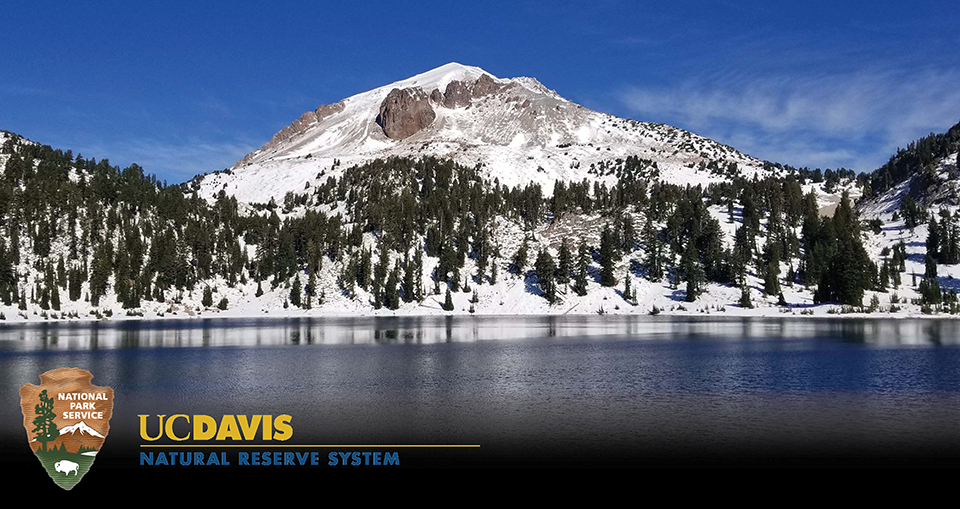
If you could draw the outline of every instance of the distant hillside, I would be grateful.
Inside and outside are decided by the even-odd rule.
[[[941,134],[931,134],[916,141],[901,149],[885,164],[870,174],[868,198],[881,196],[909,180],[909,185],[904,188],[914,201],[928,205],[952,199],[952,205],[957,205],[957,196],[939,192],[939,183],[957,179],[960,175],[957,171],[957,158],[960,151],[960,122]],[[946,180],[938,177],[938,169],[947,170]]]

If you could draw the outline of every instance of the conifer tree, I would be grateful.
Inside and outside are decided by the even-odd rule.
[[[926,254],[924,259],[925,265],[924,279],[936,279],[938,275],[937,263],[932,255],[928,253]]]
[[[526,237],[521,245],[516,252],[512,260],[512,267],[514,272],[519,275],[523,275],[527,263],[528,251],[528,245],[529,237]]]
[[[380,252],[377,264],[374,267],[371,288],[373,295],[375,309],[380,309],[384,303],[384,287],[386,280],[389,260],[386,245],[382,242],[379,248]]]
[[[423,249],[417,248],[414,255],[412,274],[413,279],[413,283],[411,287],[412,296],[412,300],[418,302],[423,300],[422,276],[423,272]]]
[[[741,295],[740,299],[738,303],[740,307],[745,308],[752,308],[754,307],[752,303],[749,286],[745,282],[741,286]]]
[[[647,273],[647,277],[650,281],[655,282],[662,280],[664,267],[663,254],[663,250],[664,246],[653,224],[649,214],[648,214],[643,233],[644,240],[646,247],[646,255],[644,259],[644,267]]]
[[[680,267],[681,274],[679,274],[680,278],[687,282],[685,299],[689,302],[694,302],[699,296],[702,291],[704,277],[703,270],[698,257],[696,249],[692,241],[688,241],[687,246],[681,258]]]
[[[622,225],[621,230],[622,240],[622,244],[621,248],[623,252],[628,253],[632,252],[636,244],[636,234],[633,223],[633,219],[629,213],[625,213],[622,218]]]
[[[453,311],[454,307],[452,300],[452,296],[449,288],[447,288],[444,302],[443,309],[447,311]]]
[[[402,300],[405,302],[412,302],[414,290],[413,289],[415,276],[414,275],[414,266],[409,257],[408,251],[404,253],[402,286]]]
[[[302,289],[302,285],[298,273],[295,277],[294,281],[291,288],[289,300],[292,305],[299,307],[301,306]]]
[[[50,297],[50,307],[54,310],[59,311],[61,306],[59,288],[55,283],[48,290]]]
[[[542,249],[538,254],[535,264],[535,268],[541,290],[549,303],[553,304],[557,302],[556,283],[554,277],[556,267],[553,258],[546,249]]]
[[[305,309],[311,309],[312,307],[313,298],[316,293],[316,289],[317,281],[315,270],[313,270],[313,266],[308,266],[309,275],[307,285],[304,290],[305,297]]]
[[[955,264],[960,263],[960,225],[957,221],[958,214],[951,216],[947,209],[943,209],[945,213],[940,227],[941,233],[941,246],[939,251],[940,257],[939,262],[945,264]]]
[[[573,265],[573,258],[569,248],[568,239],[563,239],[558,257],[558,268],[556,278],[557,283],[564,286],[570,282],[570,275]]]
[[[879,291],[885,292],[887,288],[890,284],[890,277],[889,268],[887,260],[884,260],[881,266],[879,276]]]
[[[578,251],[577,267],[573,290],[578,296],[585,296],[587,293],[588,271],[591,258],[589,250],[584,239],[581,239]]]
[[[602,286],[612,287],[617,283],[614,275],[615,253],[615,240],[609,226],[606,226],[601,235],[601,241],[599,254],[601,267],[600,280]]]
[[[453,292],[460,292],[460,273],[458,267],[454,267],[453,275],[450,279],[449,285]]]
[[[372,273],[371,264],[372,253],[367,249],[361,250],[359,265],[357,265],[356,272],[356,283],[365,290],[369,289],[371,284],[371,277]]]
[[[66,271],[62,254],[59,258],[56,271],[57,275],[57,285],[61,288],[66,289],[67,283],[66,275]]]
[[[388,276],[384,292],[384,304],[388,309],[395,310],[399,308],[400,299],[398,287],[400,278],[400,266],[395,266]]]
[[[767,295],[776,295],[780,293],[779,275],[780,273],[780,249],[776,242],[768,242],[767,248],[765,254],[766,264],[764,272],[764,293]]]
[[[99,306],[100,299],[105,293],[108,288],[110,274],[112,273],[110,260],[107,252],[108,248],[103,245],[95,251],[91,267],[92,271],[90,278],[90,301],[92,306]]]
[[[935,217],[931,216],[928,226],[928,235],[926,241],[926,254],[932,258],[935,261],[939,259],[940,237],[940,229]]]

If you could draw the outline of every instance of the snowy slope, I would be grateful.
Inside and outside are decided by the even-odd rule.
[[[301,192],[307,183],[332,174],[334,159],[340,160],[339,169],[374,159],[392,156],[436,156],[452,158],[466,166],[482,165],[485,177],[510,186],[538,182],[549,195],[556,180],[575,181],[600,179],[612,184],[613,176],[598,177],[589,173],[592,164],[633,155],[656,162],[662,179],[675,183],[706,184],[724,178],[698,169],[701,162],[736,163],[739,171],[749,178],[763,167],[761,162],[722,144],[670,126],[625,119],[594,111],[568,101],[530,77],[499,79],[479,68],[451,63],[432,70],[304,113],[298,120],[280,132],[262,148],[248,155],[228,171],[204,176],[200,183],[201,194],[210,198],[222,190],[246,202],[266,202],[272,197],[279,200],[288,192]],[[426,95],[445,92],[451,82],[474,83],[486,74],[498,86],[495,92],[471,99],[466,106],[448,107],[435,99],[430,101],[437,116],[428,126],[410,137],[398,140],[387,137],[377,121],[380,107],[391,90],[420,88]]]
[[[915,201],[924,205],[935,207],[934,212],[941,206],[954,207],[960,205],[960,168],[957,163],[958,153],[952,153],[939,160],[933,170],[933,179],[925,188],[922,184],[923,177],[917,172],[882,195],[860,204],[861,214],[864,219],[882,218],[891,215],[895,210],[899,209],[904,198],[912,192]]]

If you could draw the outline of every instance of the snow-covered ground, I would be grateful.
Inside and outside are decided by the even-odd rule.
[[[924,270],[923,257],[927,226],[919,225],[912,232],[887,216],[888,224],[880,234],[865,233],[865,246],[872,259],[879,260],[881,251],[904,239],[909,257],[901,286],[878,294],[880,308],[874,312],[841,312],[844,307],[834,304],[813,305],[813,288],[781,283],[782,292],[788,306],[778,306],[778,297],[762,295],[763,281],[751,272],[748,278],[754,308],[743,308],[738,305],[741,293],[738,287],[710,283],[695,302],[685,302],[685,283],[671,289],[668,278],[660,282],[651,282],[634,274],[627,276],[631,261],[640,263],[645,253],[639,249],[620,261],[615,272],[618,280],[616,287],[604,287],[599,284],[599,264],[591,264],[587,296],[578,296],[567,286],[561,286],[558,304],[550,305],[540,292],[536,276],[532,273],[522,276],[507,271],[508,259],[528,236],[519,225],[499,218],[493,227],[505,258],[498,259],[498,279],[495,284],[470,278],[470,291],[452,292],[454,311],[443,311],[446,285],[440,284],[440,293],[433,294],[434,283],[430,276],[439,259],[425,256],[422,283],[425,297],[421,303],[402,303],[398,310],[373,309],[371,294],[357,286],[352,296],[339,289],[336,278],[342,266],[324,259],[324,269],[318,273],[318,291],[324,294],[324,303],[318,304],[315,297],[312,309],[301,309],[289,304],[290,288],[282,285],[272,289],[267,281],[262,284],[264,294],[256,298],[257,284],[252,281],[231,287],[220,278],[208,282],[213,291],[213,307],[202,307],[203,285],[177,295],[168,295],[167,302],[144,301],[133,317],[116,302],[112,285],[99,307],[93,308],[82,300],[73,303],[66,298],[66,291],[61,291],[62,310],[45,312],[29,302],[27,311],[20,311],[16,305],[0,307],[6,321],[80,320],[171,319],[222,317],[248,317],[468,315],[635,314],[744,316],[749,317],[804,316],[821,317],[952,317],[948,314],[926,315],[910,300],[920,298],[910,275],[916,274],[918,284]],[[556,260],[563,239],[568,239],[575,256],[581,233],[590,245],[597,246],[605,219],[598,216],[571,216],[555,223],[543,225],[532,233],[528,246],[529,271],[539,249],[548,249]],[[939,273],[944,291],[960,288],[960,266],[940,265]],[[720,222],[726,245],[733,245],[733,229],[740,223],[728,223],[726,209],[712,206],[709,213]],[[631,288],[636,291],[636,305],[631,305],[623,296],[625,277],[631,277]],[[468,258],[461,272],[462,277],[476,274],[475,262]],[[363,244],[370,249],[376,244],[372,234],[366,234]],[[220,310],[215,307],[222,298],[228,299],[228,309]],[[891,299],[895,294],[899,299],[897,311],[891,311]],[[863,305],[868,306],[875,292],[866,291]],[[788,271],[789,263],[781,264],[781,279]],[[300,274],[301,284],[306,285],[308,275]],[[634,214],[635,223],[642,224],[640,214]],[[478,302],[471,303],[475,291]]]

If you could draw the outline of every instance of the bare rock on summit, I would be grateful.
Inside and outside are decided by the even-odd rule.
[[[431,124],[437,116],[430,103],[430,98],[418,87],[402,89],[393,89],[381,103],[377,122],[383,130],[386,136],[392,139],[401,139],[406,138],[418,132]]]
[[[443,105],[447,108],[455,108],[468,106],[472,100],[498,92],[504,87],[487,74],[483,74],[475,82],[467,82],[456,80],[449,82],[443,95]]]
[[[444,107],[453,109],[466,106],[470,104],[472,91],[467,83],[457,80],[452,80],[447,86],[443,95],[443,103]]]
[[[496,93],[502,86],[492,79],[493,78],[487,74],[482,74],[473,85],[473,97],[477,98]]]

